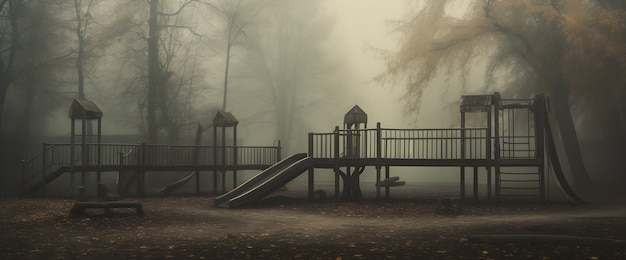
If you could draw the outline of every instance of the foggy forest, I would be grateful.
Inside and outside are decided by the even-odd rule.
[[[0,0],[0,259],[528,259],[626,259],[626,50],[626,0]]]
[[[70,122],[67,112],[72,100],[79,98],[92,101],[103,110],[103,141],[116,143],[193,144],[197,123],[208,129],[217,110],[231,111],[241,123],[238,143],[245,145],[271,145],[280,140],[285,155],[306,151],[306,133],[331,130],[340,124],[344,113],[357,103],[369,113],[371,120],[395,127],[458,127],[458,106],[461,95],[501,92],[504,97],[527,98],[536,93],[549,94],[560,128],[576,128],[574,133],[563,137],[572,173],[579,187],[592,183],[626,183],[622,162],[626,155],[626,44],[626,6],[622,0],[535,1],[352,1],[220,0],[113,0],[1,0],[0,5],[0,168],[3,195],[16,195],[21,162],[41,151],[42,143],[69,142]],[[212,138],[204,136],[203,144],[210,144]]]

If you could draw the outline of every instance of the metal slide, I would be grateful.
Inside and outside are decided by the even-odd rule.
[[[169,194],[174,191],[183,186],[190,181],[194,175],[195,177],[196,172],[195,171],[191,171],[183,178],[179,180],[169,184],[165,187],[156,191],[159,193],[165,194]]]
[[[157,192],[165,194],[168,194],[183,186],[195,175],[195,171],[191,171],[183,178],[174,182],[159,190]],[[197,126],[195,140],[195,146],[199,146],[201,144],[203,129],[201,124],[197,122]],[[193,164],[197,166],[198,160],[198,149],[194,149],[193,160]]]
[[[271,166],[234,189],[225,194],[220,196],[215,199],[215,206],[225,208],[232,208],[240,206],[250,202],[257,201],[284,185],[303,172],[308,169],[308,163],[309,159],[306,153],[302,153],[293,155]]]
[[[551,126],[551,122],[549,112],[545,117],[546,142],[548,153],[548,155],[552,161],[552,165],[554,172],[555,176],[563,194],[571,201],[577,203],[585,203],[575,192],[572,188],[568,183],[565,177],[558,155],[556,148],[556,144]],[[575,131],[572,128],[571,131]]]

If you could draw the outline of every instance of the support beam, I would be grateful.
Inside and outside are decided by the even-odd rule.
[[[314,198],[314,168],[309,168],[308,173],[308,197],[309,201],[312,201]]]
[[[479,167],[475,166],[473,168],[473,197],[476,201],[478,198],[478,168]]]

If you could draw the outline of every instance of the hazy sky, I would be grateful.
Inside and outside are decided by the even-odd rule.
[[[332,122],[325,122],[319,126],[331,132],[335,125],[341,125],[343,118],[343,114],[356,104],[362,107],[369,116],[368,128],[372,128],[380,121],[384,127],[394,128],[399,127],[409,127],[402,113],[404,104],[399,100],[404,91],[404,86],[382,86],[376,83],[368,82],[376,75],[384,71],[385,63],[373,52],[368,50],[368,46],[376,48],[394,51],[397,47],[396,37],[389,34],[390,28],[388,21],[403,19],[405,12],[405,1],[401,0],[382,1],[378,0],[334,0],[328,2],[329,11],[335,15],[334,39],[338,53],[345,56],[344,64],[351,73],[351,86],[337,86],[340,87],[348,87],[354,90],[355,96],[342,97],[342,102],[339,106],[337,114],[333,115]],[[57,127],[51,127],[50,132],[54,135],[67,135],[69,122],[65,115],[65,108],[61,116],[50,119],[55,122],[60,119],[68,124],[57,124]],[[104,115],[110,119],[103,123],[104,133],[117,132],[121,130],[117,125],[112,124],[111,120],[118,117],[107,110]],[[131,127],[126,130],[132,134],[136,129]]]
[[[390,28],[387,21],[401,19],[404,15],[405,2],[400,0],[387,1],[373,0],[337,0],[330,3],[330,7],[336,15],[336,25],[335,29],[341,47],[347,54],[347,60],[346,64],[354,74],[354,88],[358,88],[358,96],[346,98],[345,110],[346,112],[357,103],[368,115],[368,127],[373,128],[377,122],[381,122],[383,126],[392,127],[399,127],[403,125],[403,104],[398,100],[403,91],[403,86],[381,86],[375,83],[366,82],[385,69],[385,63],[372,52],[367,50],[368,46],[389,50],[395,50],[397,46],[395,39],[389,34]],[[353,104],[349,104],[348,100],[353,100]]]

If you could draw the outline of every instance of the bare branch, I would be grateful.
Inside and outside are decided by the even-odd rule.
[[[178,10],[172,13],[170,13],[158,12],[159,15],[164,16],[170,16],[170,17],[179,15],[185,8],[185,7],[194,2],[197,2],[194,0],[190,0],[188,1],[187,1],[180,6]]]

